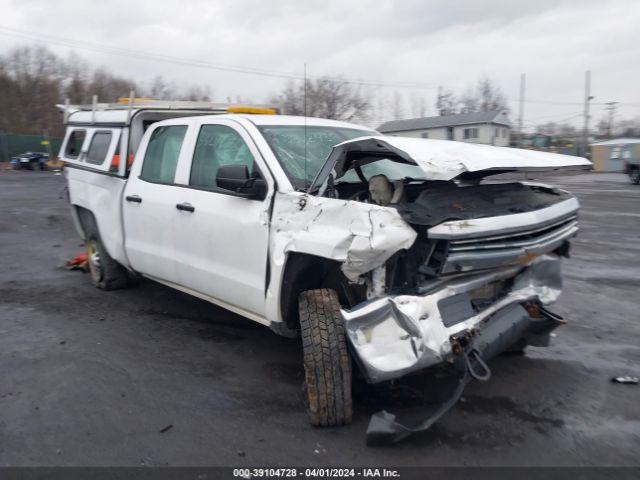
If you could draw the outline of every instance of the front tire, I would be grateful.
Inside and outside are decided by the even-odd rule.
[[[631,171],[630,175],[630,179],[632,183],[636,185],[640,184],[640,169],[635,169]]]
[[[124,288],[128,285],[128,277],[126,269],[119,264],[108,254],[101,241],[97,229],[91,228],[87,233],[87,239],[85,242],[87,253],[87,260],[92,283],[98,288],[105,290],[112,290]]]
[[[304,389],[308,416],[311,424],[315,426],[333,426],[351,423],[353,411],[351,393],[352,371],[338,295],[334,290],[328,289],[307,290],[300,294],[299,301],[300,324],[303,347],[305,376]]]

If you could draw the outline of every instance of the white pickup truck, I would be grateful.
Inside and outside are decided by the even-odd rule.
[[[352,415],[351,384],[353,364],[369,382],[386,381],[429,366],[462,361],[477,378],[485,375],[483,360],[509,349],[548,345],[549,333],[560,321],[544,307],[557,299],[561,289],[560,258],[569,253],[569,241],[577,232],[578,201],[568,192],[540,184],[514,181],[489,182],[487,178],[497,173],[591,168],[584,158],[448,141],[383,136],[365,127],[331,120],[274,115],[229,114],[205,115],[210,110],[168,107],[164,110],[140,107],[99,111],[66,111],[67,132],[60,156],[65,161],[73,218],[88,250],[92,282],[104,290],[125,287],[132,272],[209,301],[292,337],[301,332],[304,354],[306,405],[311,423],[326,426],[348,423]]]

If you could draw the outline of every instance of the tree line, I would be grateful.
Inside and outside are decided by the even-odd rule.
[[[135,90],[137,96],[148,96],[155,99],[210,101],[212,96],[210,88],[201,84],[179,87],[159,76],[148,84],[115,74],[104,68],[93,68],[79,55],[72,53],[64,58],[41,46],[16,47],[0,57],[0,132],[41,135],[45,132],[52,136],[62,136],[63,130],[60,113],[54,106],[69,99],[71,104],[91,104],[93,95],[97,95],[100,102],[114,102]],[[266,102],[279,106],[285,114],[310,116],[350,121],[369,122],[376,117],[381,120],[406,118],[404,100],[398,92],[392,92],[390,100],[378,95],[376,104],[370,90],[340,79],[327,77],[287,83],[280,92],[269,97]],[[434,108],[439,115],[490,110],[509,110],[506,98],[495,84],[487,78],[483,79],[458,96],[448,89],[440,89]],[[409,101],[411,113],[415,116],[425,116],[427,112],[426,100],[413,93]],[[377,108],[377,115],[372,114]]]
[[[507,98],[501,90],[500,87],[487,77],[482,77],[477,81],[475,85],[470,86],[460,94],[456,94],[452,89],[439,87],[436,103],[436,109],[439,116],[448,115],[492,111],[503,111],[509,113],[510,110]]]
[[[114,74],[103,68],[91,68],[84,59],[73,53],[66,58],[58,56],[45,47],[39,46],[16,47],[4,55],[0,55],[0,132],[41,135],[45,132],[52,136],[60,136],[64,133],[60,112],[55,108],[55,104],[62,104],[68,98],[72,104],[91,104],[93,95],[97,95],[100,102],[115,102],[122,97],[128,97],[130,91],[135,91],[137,96],[147,96],[158,99],[209,101],[212,94],[207,86],[191,85],[181,89],[159,76],[148,84]]]
[[[91,104],[93,95],[97,95],[100,102],[114,102],[135,90],[136,95],[163,100],[212,101],[211,88],[205,85],[178,86],[160,76],[146,83],[114,74],[104,68],[93,68],[81,57],[73,53],[64,58],[41,46],[16,47],[0,57],[0,132],[61,136],[63,132],[60,112],[54,107],[69,98],[71,104]],[[373,123],[376,119],[381,123],[387,120],[426,116],[430,114],[445,115],[483,111],[510,111],[507,98],[496,83],[487,77],[480,78],[475,84],[458,93],[446,87],[439,88],[433,110],[429,111],[426,100],[413,92],[408,102],[408,110],[404,98],[395,90],[385,97],[378,91],[376,95],[366,88],[339,78],[325,78],[287,83],[279,93],[270,96],[266,102],[280,107],[284,113],[342,120]],[[594,133],[603,136],[640,136],[640,117],[629,119],[619,119],[612,127],[606,117],[594,125]],[[565,122],[548,122],[536,126],[535,132],[557,136],[574,136],[580,132],[576,127]]]

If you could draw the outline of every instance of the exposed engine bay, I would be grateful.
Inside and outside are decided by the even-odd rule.
[[[526,225],[511,228],[509,232],[485,233],[472,236],[464,232],[465,221],[496,217],[502,217],[540,211],[569,200],[573,197],[567,192],[543,185],[516,182],[504,183],[468,184],[458,181],[421,181],[408,178],[392,181],[386,175],[378,173],[367,180],[356,163],[355,167],[360,182],[338,182],[323,193],[328,196],[391,207],[397,210],[400,215],[419,234],[411,249],[398,252],[387,263],[385,292],[394,294],[425,293],[442,283],[438,278],[445,276],[521,264],[525,257],[554,252],[562,257],[569,254],[568,239],[577,232],[577,217],[573,211],[534,226]],[[464,230],[456,234],[444,235],[430,228],[456,221]]]

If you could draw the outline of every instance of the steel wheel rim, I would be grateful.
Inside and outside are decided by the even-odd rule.
[[[91,240],[87,245],[87,259],[91,276],[95,282],[99,282],[102,278],[102,269],[100,261],[100,255],[98,250],[97,245],[95,240]]]

